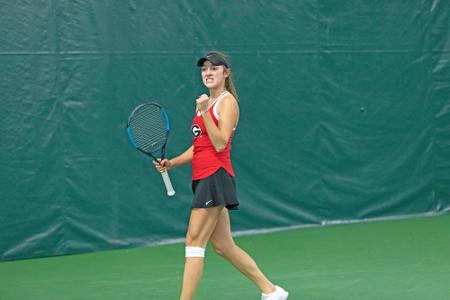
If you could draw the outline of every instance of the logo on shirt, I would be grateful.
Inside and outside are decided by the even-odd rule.
[[[200,136],[202,132],[200,126],[198,124],[193,124],[195,125],[192,125],[191,129],[192,131],[192,135],[193,133],[194,137],[196,137]]]

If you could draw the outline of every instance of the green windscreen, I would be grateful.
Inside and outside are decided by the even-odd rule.
[[[125,130],[128,114],[138,104],[149,101],[158,102],[166,108],[171,122],[171,132],[167,148],[168,158],[178,155],[192,144],[190,127],[198,95],[207,92],[201,82],[196,60],[209,50],[221,50],[229,55],[240,102],[241,117],[233,142],[232,155],[241,205],[239,211],[232,213],[233,231],[267,230],[287,227],[450,212],[450,1],[332,1],[328,0],[274,1],[115,1],[64,0],[60,1],[0,1],[0,130],[0,261],[156,244],[184,237],[192,199],[190,166],[171,170],[170,175],[177,194],[172,199],[166,196],[164,186],[150,159],[130,146]]]

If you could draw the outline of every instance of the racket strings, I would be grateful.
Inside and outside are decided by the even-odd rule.
[[[148,153],[152,153],[158,151],[165,145],[167,138],[167,134],[166,121],[160,108],[154,105],[146,105],[137,110],[132,117],[129,124],[136,146],[140,149]]]

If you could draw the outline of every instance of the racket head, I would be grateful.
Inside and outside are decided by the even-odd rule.
[[[149,102],[137,106],[129,115],[127,125],[127,129],[128,137],[132,145],[137,149],[149,155],[153,156],[152,154],[160,151],[161,160],[164,158],[164,151],[168,138],[170,130],[170,125],[167,113],[161,105],[153,102]]]

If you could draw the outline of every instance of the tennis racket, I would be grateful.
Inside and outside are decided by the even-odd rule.
[[[159,152],[161,160],[164,159],[165,149],[169,134],[170,126],[168,116],[166,112],[162,106],[156,103],[144,103],[135,108],[128,117],[127,128],[128,137],[131,143],[135,148],[151,157],[157,162],[159,162],[155,156]],[[167,192],[167,196],[173,196],[175,193],[167,171],[161,173]]]

